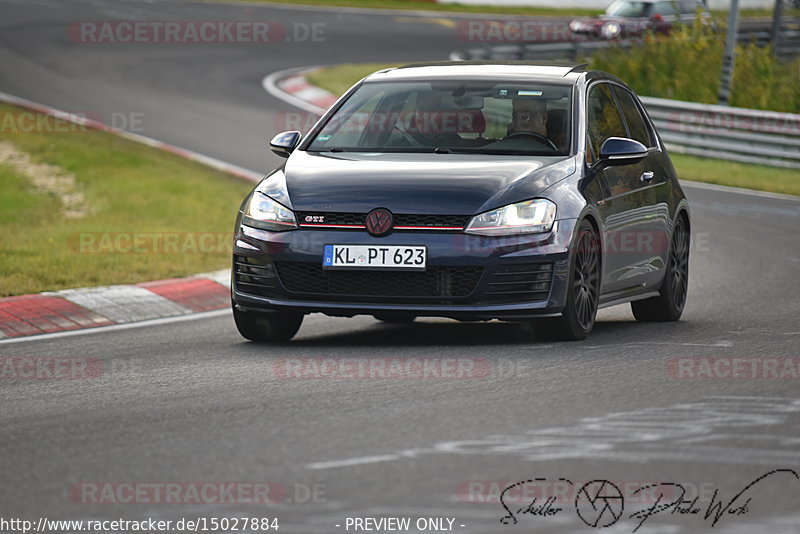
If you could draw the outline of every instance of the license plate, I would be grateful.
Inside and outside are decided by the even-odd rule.
[[[383,246],[361,245],[337,245],[325,245],[322,266],[327,269],[385,269],[408,270],[426,270],[427,250],[425,246],[405,246],[387,245]]]

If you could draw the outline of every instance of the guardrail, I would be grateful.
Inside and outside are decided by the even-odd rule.
[[[695,103],[649,97],[640,97],[669,151],[705,157],[780,167],[800,169],[800,115],[795,114]]]
[[[793,29],[791,30],[781,30],[779,33],[775,50],[775,54],[780,58],[791,58],[797,56],[800,51],[800,30]],[[739,34],[738,38],[740,42],[746,42],[753,41],[757,43],[762,47],[770,43],[772,37],[769,31],[742,30]]]
[[[449,57],[454,60],[484,59],[497,60],[524,60],[563,59],[576,60],[589,55],[595,51],[613,46],[629,46],[638,42],[636,39],[611,41],[579,35],[564,41],[546,42],[517,41],[501,44],[486,42],[483,46],[453,51]],[[790,17],[783,17],[781,21],[776,43],[775,54],[782,58],[792,58],[800,55],[800,20]],[[772,37],[770,29],[751,22],[750,27],[740,28],[737,38],[742,43],[755,42],[760,46],[769,45]],[[724,40],[724,33],[719,37]]]
[[[498,45],[489,45],[453,51],[450,55],[450,60],[536,60],[567,59],[575,61],[583,57],[590,56],[594,51],[615,46],[629,47],[636,42],[628,40],[616,41],[576,39],[569,41],[546,43],[513,43]],[[782,30],[779,37],[776,53],[779,57],[793,57],[800,54],[800,30]],[[744,42],[755,42],[762,46],[768,44],[770,40],[770,32],[762,31],[744,31],[739,33],[739,41]]]
[[[630,41],[617,41],[613,42],[597,40],[576,40],[572,41],[545,43],[517,43],[501,45],[486,45],[482,47],[452,51],[449,58],[454,61],[463,60],[539,60],[568,59],[574,62],[586,55],[590,55],[595,50],[607,48],[614,44],[618,46],[630,46]]]

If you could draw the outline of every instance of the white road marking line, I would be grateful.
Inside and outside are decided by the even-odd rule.
[[[731,347],[735,344],[731,341],[725,340],[721,340],[713,343],[700,343],[678,342],[634,342],[618,344],[592,345],[575,347],[582,349],[592,349],[616,347],[637,346],[646,345],[669,346],[681,346],[704,347]]]
[[[681,179],[679,178],[680,184],[693,188],[739,194],[767,198],[800,202],[800,197],[792,195],[754,190],[743,188],[694,181]],[[690,199],[690,206],[693,204]]]
[[[313,463],[306,465],[310,469],[324,469],[340,467],[348,467],[356,465],[360,465],[374,463],[379,463],[396,460],[405,456],[402,454],[390,454],[386,455],[382,455],[354,458],[342,460],[338,460],[327,462],[321,462]]]
[[[125,323],[99,327],[37,335],[12,338],[0,340],[0,345],[5,344],[30,342],[35,341],[56,339],[60,338],[109,332],[128,329],[161,325],[231,315],[231,310],[227,308],[225,309],[195,313],[187,315],[181,315],[170,317],[165,317],[137,322]]]
[[[317,470],[393,461],[425,455],[443,454],[508,456],[530,462],[571,459],[600,459],[625,462],[646,462],[670,460],[701,461],[748,465],[769,465],[800,462],[800,451],[795,443],[796,438],[787,435],[767,434],[764,427],[786,428],[787,418],[800,413],[800,399],[792,398],[718,396],[696,402],[675,404],[671,406],[647,408],[629,412],[617,412],[597,417],[584,418],[572,426],[547,428],[511,435],[492,435],[470,440],[437,442],[426,448],[399,450],[386,454],[310,463],[305,467]],[[729,445],[733,439],[745,441],[745,445]]]
[[[46,340],[90,334],[94,334],[143,327],[156,326],[224,316],[233,314],[230,308],[200,312],[146,320],[135,322],[115,324],[106,326],[27,336],[4,339],[0,338],[0,345],[4,344],[19,343],[31,341]],[[303,325],[330,318],[321,314],[310,314],[304,318]],[[235,327],[232,332],[236,333]]]

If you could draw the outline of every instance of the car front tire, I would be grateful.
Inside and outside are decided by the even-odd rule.
[[[233,310],[234,321],[239,332],[244,338],[258,342],[277,342],[290,340],[298,331],[303,320],[303,313],[279,312],[270,313],[238,310],[234,305]]]
[[[677,321],[681,316],[685,305],[688,289],[688,265],[690,245],[689,227],[682,215],[678,219],[673,231],[665,276],[657,297],[632,302],[631,306],[634,317],[641,322],[660,322]]]
[[[545,336],[561,340],[582,340],[586,338],[593,328],[598,307],[600,284],[600,241],[597,232],[588,220],[583,220],[579,225],[575,246],[571,258],[568,282],[567,301],[561,317],[549,320],[539,325]]]

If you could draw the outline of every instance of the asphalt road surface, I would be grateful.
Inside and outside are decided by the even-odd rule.
[[[348,531],[348,517],[451,518],[455,532],[588,532],[621,515],[604,533],[632,532],[640,520],[630,511],[655,505],[657,498],[631,495],[628,488],[655,483],[681,483],[701,514],[665,512],[646,519],[638,533],[800,533],[800,482],[791,471],[776,472],[757,483],[714,526],[703,514],[714,500],[727,504],[753,480],[778,468],[800,472],[800,381],[797,377],[800,340],[800,202],[793,200],[687,187],[694,221],[689,296],[683,320],[672,324],[636,324],[627,306],[603,310],[588,341],[562,344],[536,341],[524,325],[423,320],[407,326],[386,325],[369,318],[335,319],[317,315],[307,317],[295,341],[270,347],[249,343],[239,337],[227,310],[181,320],[0,344],[0,355],[102,359],[105,372],[93,380],[25,380],[0,383],[0,518],[63,519],[278,517],[282,532],[321,533]],[[0,90],[66,110],[139,114],[143,134],[253,169],[267,171],[276,162],[264,148],[281,113],[292,109],[264,92],[260,80],[270,72],[293,67],[351,62],[441,59],[463,44],[451,22],[459,19],[265,6],[180,2],[15,0],[0,2]],[[323,24],[324,40],[269,44],[90,44],[71,39],[70,26],[77,21],[163,21],[268,20],[291,26]],[[420,379],[287,379],[287,367],[298,358],[359,358],[369,366],[383,358],[445,359],[470,371]],[[200,503],[186,489],[199,482],[269,484],[269,504],[248,504],[244,498]],[[780,366],[781,379],[702,379],[702,364],[717,361],[737,368],[744,376],[767,361]],[[514,482],[539,479],[529,484],[530,494],[506,493],[512,510],[556,496],[538,515],[517,513],[515,525],[498,501],[499,491]],[[624,514],[609,487],[599,500],[577,499],[581,485],[592,480],[610,480],[626,494]],[[176,501],[153,497],[154,488],[179,483]],[[125,504],[125,483],[155,484]],[[656,493],[673,502],[679,486],[658,486]],[[597,485],[590,485],[583,496],[596,495]]]

